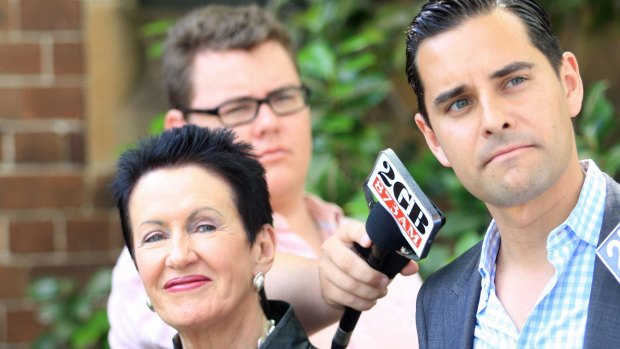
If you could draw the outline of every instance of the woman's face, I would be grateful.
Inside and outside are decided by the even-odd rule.
[[[158,315],[166,322],[178,330],[207,326],[214,321],[223,322],[228,317],[237,316],[249,307],[257,305],[257,296],[251,281],[257,272],[267,273],[273,259],[273,232],[269,225],[259,234],[253,247],[249,245],[241,218],[234,203],[230,185],[220,177],[198,166],[188,165],[182,167],[153,170],[140,178],[131,194],[129,202],[129,213],[138,270],[147,293]]]

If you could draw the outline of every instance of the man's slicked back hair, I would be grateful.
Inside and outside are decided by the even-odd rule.
[[[555,71],[559,74],[563,54],[556,36],[553,31],[548,15],[542,7],[533,0],[431,0],[422,7],[419,14],[414,17],[408,28],[406,38],[406,72],[409,82],[417,97],[419,111],[430,126],[428,114],[424,99],[424,87],[419,74],[419,68],[417,64],[417,56],[419,47],[424,40],[452,29],[458,26],[468,19],[488,14],[498,9],[503,9],[519,17],[526,28],[530,42],[545,55]]]

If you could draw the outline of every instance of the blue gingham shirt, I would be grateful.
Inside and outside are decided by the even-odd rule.
[[[604,176],[592,160],[585,160],[580,163],[587,174],[576,206],[565,221],[551,232],[547,240],[548,259],[555,269],[555,275],[549,280],[520,332],[505,310],[496,295],[495,285],[496,259],[500,244],[500,236],[494,221],[490,225],[483,241],[479,271],[482,277],[480,298],[477,313],[477,321],[474,333],[474,348],[582,348],[585,334],[586,321],[595,260],[595,252],[602,223],[606,192],[606,184]]]

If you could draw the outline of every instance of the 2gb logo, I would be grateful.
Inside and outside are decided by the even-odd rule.
[[[597,255],[609,270],[614,276],[619,283],[620,281],[620,224],[618,224],[607,238],[600,245],[597,249]]]

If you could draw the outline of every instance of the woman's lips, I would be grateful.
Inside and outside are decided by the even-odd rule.
[[[171,292],[179,292],[191,290],[202,286],[211,281],[211,279],[205,276],[201,275],[192,275],[188,276],[171,279],[164,285],[165,289]]]

